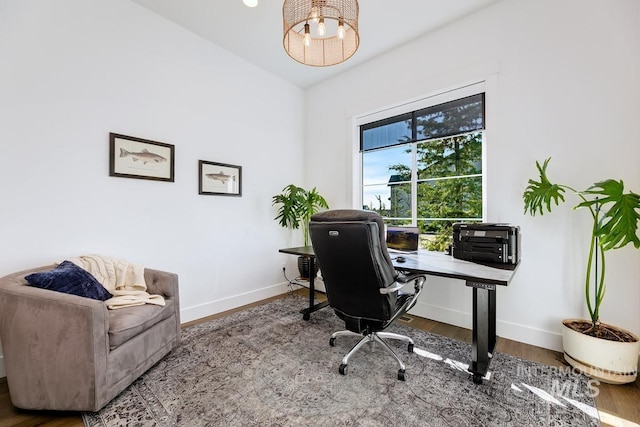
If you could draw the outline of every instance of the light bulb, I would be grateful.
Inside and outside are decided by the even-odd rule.
[[[246,6],[251,7],[256,7],[258,4],[258,0],[243,0],[243,2]]]
[[[309,24],[305,24],[304,27],[304,45],[308,47],[311,43],[311,37],[310,33]]]
[[[338,25],[337,32],[337,37],[340,39],[344,39],[345,35],[345,33],[344,24],[342,20],[340,20]]]
[[[318,25],[317,32],[319,36],[324,36],[326,32],[325,24],[324,22],[324,18],[320,18],[319,21]]]
[[[318,21],[318,8],[314,6],[315,7],[312,7],[310,15],[312,20],[312,22],[317,23]]]

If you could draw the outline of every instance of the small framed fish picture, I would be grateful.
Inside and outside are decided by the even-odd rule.
[[[242,166],[199,160],[199,194],[204,195],[218,195],[241,196],[242,182]]]
[[[155,180],[174,182],[175,154],[175,146],[169,144],[133,137],[114,133],[110,133],[110,176]]]

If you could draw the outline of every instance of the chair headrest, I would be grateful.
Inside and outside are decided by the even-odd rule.
[[[311,220],[319,222],[346,221],[375,221],[382,220],[382,218],[377,212],[364,210],[350,209],[335,209],[321,212],[312,215]]]
[[[311,221],[316,222],[374,222],[378,225],[380,241],[385,242],[384,222],[381,216],[377,212],[364,210],[350,209],[335,209],[314,214],[311,218]]]

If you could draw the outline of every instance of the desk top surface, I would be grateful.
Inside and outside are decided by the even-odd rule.
[[[462,280],[501,285],[508,285],[514,275],[518,265],[506,264],[482,264],[458,259],[439,252],[420,250],[416,253],[404,254],[390,253],[395,268],[400,270]],[[280,249],[279,252],[302,256],[314,256],[313,248],[309,246]],[[405,258],[407,262],[399,263],[394,260],[398,255]]]
[[[279,252],[295,255],[304,256],[314,257],[315,255],[312,246],[303,246],[301,247],[296,247],[279,249]]]

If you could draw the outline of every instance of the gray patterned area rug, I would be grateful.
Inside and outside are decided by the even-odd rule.
[[[328,343],[330,334],[344,326],[329,307],[313,314],[308,322],[297,312],[307,301],[294,294],[285,298],[184,329],[182,344],[130,386],[99,412],[82,414],[87,427],[118,426],[427,426],[600,426],[591,388],[586,377],[567,370],[545,366],[500,353],[494,355],[488,376],[481,385],[474,384],[465,368],[472,350],[468,344],[400,325],[393,325],[389,330],[411,336],[415,342],[415,353],[408,353],[405,344],[388,341],[407,366],[406,382],[397,380],[397,363],[380,348],[366,346],[350,359],[347,376],[339,375],[338,368],[342,357],[356,341],[358,337],[340,337],[333,348]]]

